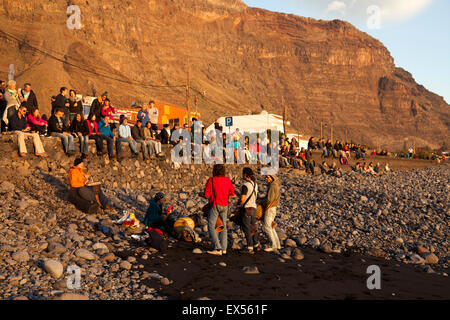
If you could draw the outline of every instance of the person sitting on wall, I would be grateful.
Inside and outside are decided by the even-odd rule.
[[[90,176],[87,172],[84,172],[85,167],[82,158],[75,159],[74,166],[69,169],[68,177],[71,189],[70,188],[69,201],[71,202],[79,209],[88,213],[93,213],[97,212],[99,208],[106,210],[110,209],[109,201],[103,194],[99,185],[93,184],[89,184]]]

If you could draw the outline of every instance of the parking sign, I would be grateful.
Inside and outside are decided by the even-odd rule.
[[[226,117],[225,119],[225,123],[226,127],[229,127],[233,126],[233,117]]]

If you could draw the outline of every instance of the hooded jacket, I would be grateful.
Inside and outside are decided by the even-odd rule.
[[[161,212],[162,212],[161,208],[160,207],[157,203],[153,197],[149,202],[149,206],[146,212],[146,217],[145,215],[144,222],[145,226],[150,227],[155,224],[160,223],[163,221]],[[161,231],[165,231],[164,228],[160,227]]]

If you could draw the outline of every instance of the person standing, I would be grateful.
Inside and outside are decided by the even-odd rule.
[[[159,112],[158,108],[155,105],[155,103],[152,99],[149,103],[149,115],[150,121],[152,124],[152,128],[154,131],[158,130]]]
[[[235,196],[234,188],[230,179],[226,175],[225,166],[222,164],[216,164],[213,168],[213,177],[209,178],[206,184],[203,196],[209,199],[210,208],[208,215],[208,230],[214,246],[214,250],[208,252],[208,254],[215,255],[225,255],[227,251],[228,240],[227,237],[227,218],[229,202],[229,198]],[[219,215],[223,222],[224,229],[220,234],[220,240],[216,228],[216,223]]]
[[[46,157],[44,148],[37,132],[31,132],[31,128],[27,126],[27,119],[26,117],[27,109],[25,105],[19,107],[19,109],[14,115],[10,117],[9,130],[15,132],[18,137],[19,153],[21,157],[26,157],[27,151],[25,141],[25,137],[32,137],[35,149],[35,154],[36,156],[45,158]]]
[[[21,105],[21,100],[19,94],[16,89],[16,83],[14,80],[10,80],[9,82],[8,80],[8,87],[5,92],[4,97],[6,101],[6,105],[5,110],[3,113],[3,115],[2,119],[6,126],[8,126],[9,120],[9,118],[16,114],[19,109]]]
[[[68,94],[68,90],[65,86],[60,88],[60,93],[55,97],[55,101],[52,102],[52,107],[51,114],[53,115],[55,114],[57,109],[61,109],[65,114],[64,110],[69,108],[70,104],[69,105]]]
[[[143,106],[140,111],[139,111],[137,115],[137,119],[141,121],[142,123],[142,127],[146,127],[147,123],[150,121],[150,118],[148,110],[148,106]]]
[[[268,192],[266,197],[264,198],[263,205],[265,209],[264,222],[264,229],[271,242],[271,247],[268,247],[264,250],[267,252],[274,252],[278,253],[281,248],[280,240],[274,226],[274,220],[276,216],[277,210],[280,204],[280,188],[279,183],[275,175],[267,175],[266,180],[268,184]]]
[[[242,210],[241,214],[242,224],[241,226],[246,238],[247,244],[247,253],[252,254],[254,253],[254,248],[258,248],[259,244],[257,237],[256,226],[256,210],[257,206],[256,202],[258,193],[258,187],[254,173],[251,168],[247,167],[243,169],[243,178],[245,182],[242,187],[241,192],[241,202]]]
[[[69,92],[69,107],[70,119],[74,119],[74,117],[78,114],[83,114],[83,106],[81,100],[78,99],[77,94],[75,90],[71,89]]]
[[[36,96],[34,92],[31,88],[31,84],[29,83],[25,83],[23,89],[19,91],[22,98],[22,101],[25,102],[27,109],[28,114],[30,114],[34,109],[38,109],[38,102]]]
[[[101,114],[103,106],[104,106],[105,102],[108,97],[108,93],[106,92],[104,92],[101,96],[94,100],[91,106],[90,110],[90,114],[94,114],[96,117],[96,121],[99,122],[101,118],[102,114]]]

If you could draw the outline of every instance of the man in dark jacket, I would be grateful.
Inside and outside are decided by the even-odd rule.
[[[144,128],[142,126],[142,121],[138,120],[131,130],[131,133],[133,138],[136,142],[137,143],[141,145],[141,148],[143,156],[143,161],[147,160],[150,156],[150,150],[151,144],[145,140]]]
[[[74,138],[70,133],[70,129],[67,126],[63,119],[64,111],[61,109],[56,109],[55,114],[50,117],[48,127],[48,131],[52,137],[58,137],[61,139],[64,146],[64,150],[67,155],[71,155],[75,153]]]
[[[102,108],[108,96],[108,94],[109,93],[105,92],[100,97],[94,100],[91,106],[90,110],[90,114],[94,114],[96,117],[96,122],[98,122],[100,121],[102,116],[101,114]]]
[[[23,88],[20,92],[28,112],[29,113],[31,113],[34,109],[38,109],[38,104],[36,96],[34,92],[31,88],[31,84],[29,83],[25,83],[24,86],[24,90]]]
[[[27,109],[25,105],[21,105],[19,109],[14,115],[9,118],[9,130],[14,132],[17,134],[18,138],[19,152],[21,157],[26,157],[27,151],[25,141],[25,137],[32,137],[35,149],[36,156],[43,157],[47,157],[44,155],[45,151],[40,139],[39,134],[35,132],[31,132],[30,127],[27,127],[27,121],[26,117]]]
[[[52,103],[52,107],[51,114],[54,115],[56,110],[59,109],[64,110],[64,108],[68,108],[69,107],[68,94],[68,90],[66,87],[62,87],[61,89],[60,87],[60,94],[57,95],[54,102]]]
[[[163,127],[163,128],[160,133],[160,138],[161,144],[166,145],[170,143],[170,136],[169,125],[167,124],[166,123]]]

